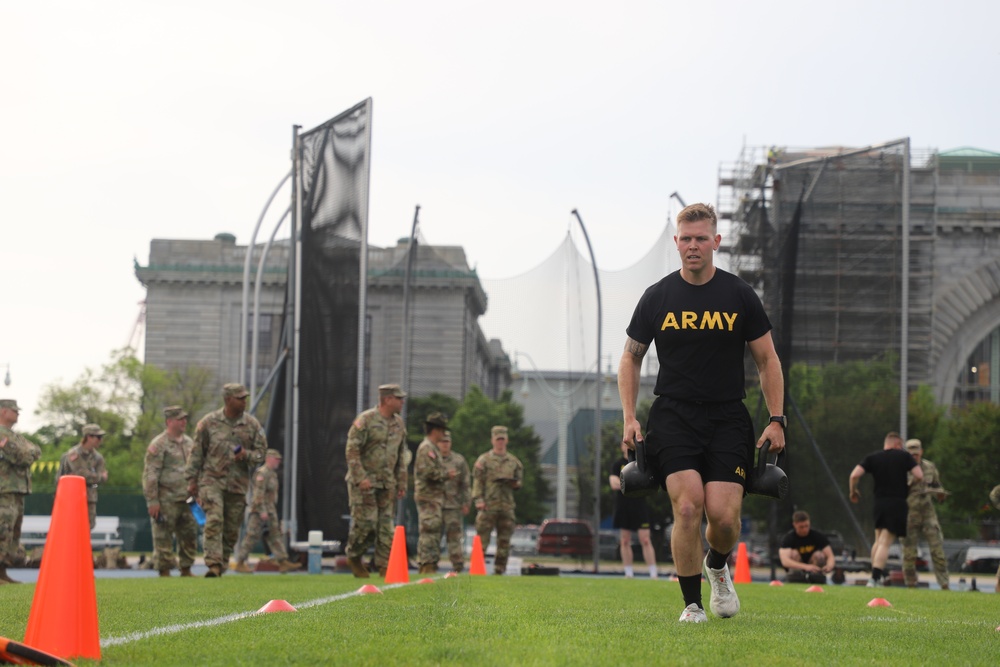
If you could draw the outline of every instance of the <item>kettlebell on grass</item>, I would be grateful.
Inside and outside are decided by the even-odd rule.
[[[654,495],[659,487],[654,475],[647,468],[645,445],[643,441],[635,440],[634,449],[630,449],[627,456],[629,461],[622,469],[620,475],[620,489],[622,494],[631,497]]]
[[[770,440],[765,440],[762,446],[757,452],[757,462],[755,468],[750,473],[750,477],[747,489],[747,494],[758,495],[780,500],[784,499],[788,493],[789,482],[786,474],[780,466],[785,465],[785,453],[784,449],[776,455],[774,464],[767,462]]]

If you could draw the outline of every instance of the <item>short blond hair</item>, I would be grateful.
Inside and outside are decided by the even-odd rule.
[[[712,223],[713,230],[717,228],[717,214],[712,204],[696,203],[685,207],[679,213],[677,217],[677,225],[687,222],[697,222],[703,220],[708,220]]]

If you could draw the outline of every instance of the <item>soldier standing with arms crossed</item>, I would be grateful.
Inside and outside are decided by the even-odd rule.
[[[223,386],[224,406],[202,418],[196,427],[193,447],[185,472],[189,495],[198,499],[206,515],[204,530],[204,557],[208,570],[206,577],[221,577],[227,568],[243,521],[251,470],[263,463],[267,447],[265,434],[257,419],[245,411],[248,392],[242,384],[230,383]]]
[[[154,552],[153,561],[161,577],[169,577],[172,569],[178,565],[172,544],[176,535],[181,577],[192,577],[191,568],[196,555],[197,524],[186,502],[187,488],[185,477],[185,467],[194,443],[185,433],[188,415],[180,406],[168,406],[164,411],[166,430],[154,438],[147,449],[144,460],[143,489],[151,522]]]
[[[301,563],[289,561],[276,508],[279,488],[279,481],[276,473],[282,462],[282,455],[277,449],[267,449],[265,463],[253,475],[254,479],[247,527],[243,538],[236,552],[234,570],[243,573],[253,572],[245,562],[251,549],[267,528],[266,546],[279,567],[279,572],[284,573],[301,568]]]
[[[97,449],[102,443],[105,432],[101,427],[95,424],[86,424],[82,430],[82,441],[62,455],[55,479],[57,486],[59,478],[64,475],[77,475],[82,477],[86,480],[89,521],[91,530],[95,527],[96,519],[96,507],[98,499],[98,486],[107,481],[108,477],[104,459]]]
[[[40,449],[36,444],[13,432],[12,427],[17,423],[20,409],[14,399],[2,399],[0,403],[0,585],[20,583],[7,575],[7,568],[19,565],[16,561],[19,555],[21,529],[24,512],[24,496],[31,493],[31,464],[42,456]]]
[[[923,458],[922,442],[918,439],[910,439],[906,441],[905,448],[914,458],[923,471],[923,480],[910,482],[909,491],[907,498],[908,508],[906,535],[903,539],[903,570],[905,583],[909,588],[917,585],[916,560],[918,545],[921,535],[927,540],[936,580],[942,590],[949,590],[949,578],[947,562],[944,551],[942,531],[936,515],[932,497],[936,497],[940,503],[946,497],[937,468],[931,461]]]
[[[420,574],[437,572],[440,555],[440,546],[443,524],[443,508],[445,497],[444,483],[449,476],[454,477],[455,471],[450,471],[444,466],[439,444],[447,429],[447,419],[438,411],[427,416],[424,423],[425,437],[418,447],[414,464],[415,490],[414,497],[419,519],[419,537],[417,551],[417,559]]]
[[[510,548],[510,540],[515,527],[515,504],[513,492],[522,487],[523,465],[514,455],[507,452],[508,436],[507,426],[493,426],[491,432],[492,450],[481,455],[474,464],[472,494],[477,513],[475,527],[485,553],[489,545],[493,528],[497,530],[497,545],[494,567],[495,574],[505,574]]]
[[[463,544],[463,517],[469,512],[471,497],[469,468],[465,459],[460,453],[452,451],[452,437],[450,431],[446,431],[438,445],[441,455],[442,462],[449,474],[444,483],[444,500],[442,516],[448,551],[453,570],[457,573],[462,572],[464,563]]]
[[[368,578],[369,574],[362,562],[362,557],[370,546],[375,542],[375,564],[381,576],[385,575],[391,548],[393,527],[394,501],[404,497],[407,490],[406,451],[406,426],[400,414],[406,394],[398,384],[379,385],[379,405],[363,412],[357,416],[348,433],[345,455],[348,470],[346,476],[351,517],[351,525],[345,550],[353,575],[358,578]]]

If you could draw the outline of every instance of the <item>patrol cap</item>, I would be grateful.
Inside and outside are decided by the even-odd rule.
[[[446,429],[441,439],[442,442],[451,442],[452,440],[452,436],[450,431]]]
[[[508,435],[508,428],[505,426],[497,425],[492,427],[491,432],[491,436],[494,438],[502,436],[506,438]]]
[[[922,452],[922,442],[918,439],[908,439],[905,444],[905,448],[910,452]]]
[[[223,394],[224,398],[242,398],[248,396],[249,394],[244,385],[237,383],[226,383],[223,388]]]
[[[425,424],[431,427],[436,427],[444,429],[447,429],[448,419],[442,412],[433,412],[428,415],[425,420]]]
[[[182,419],[189,416],[187,412],[183,410],[182,406],[174,405],[163,408],[165,419]]]
[[[273,457],[278,459],[282,459],[283,457],[281,452],[273,448],[269,448],[266,452],[266,457]]]
[[[16,412],[21,411],[17,404],[16,400],[12,399],[0,399],[0,408],[4,408],[12,410]]]
[[[393,396],[401,398],[405,398],[407,395],[401,388],[399,384],[383,384],[378,387],[379,395],[380,397],[389,396]]]
[[[101,436],[105,435],[105,431],[97,424],[88,424],[83,427],[82,432],[82,436]]]

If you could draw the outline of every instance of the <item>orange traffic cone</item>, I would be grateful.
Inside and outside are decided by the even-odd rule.
[[[741,541],[738,546],[736,564],[733,579],[733,583],[751,583],[751,578],[746,543]]]
[[[405,583],[409,583],[408,562],[406,548],[405,528],[401,525],[396,526],[388,564],[384,580],[385,584]]]
[[[62,657],[83,657],[97,660],[101,659],[94,575],[85,479],[80,476],[68,475],[60,478],[55,497],[50,525],[26,630],[24,643]]]
[[[470,575],[486,575],[485,559],[481,540],[478,534],[473,537],[473,545],[470,566]]]

